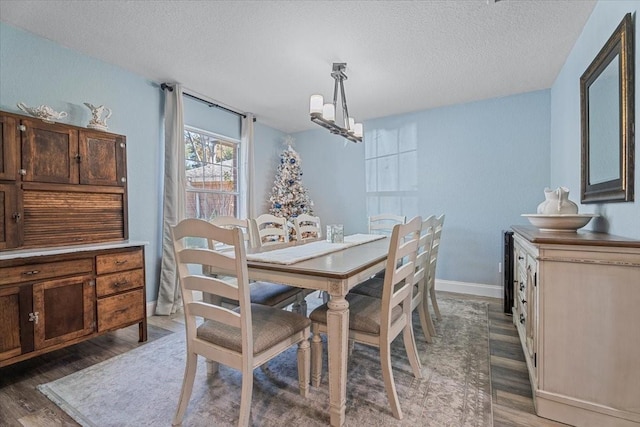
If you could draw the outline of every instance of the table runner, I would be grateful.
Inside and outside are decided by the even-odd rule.
[[[315,241],[302,245],[298,245],[270,251],[246,255],[247,260],[283,264],[293,264],[302,261],[345,249],[354,246],[385,238],[385,235],[357,234],[345,236],[343,243],[333,243],[325,241]]]

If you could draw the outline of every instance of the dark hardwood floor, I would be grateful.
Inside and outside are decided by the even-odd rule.
[[[49,382],[145,344],[138,343],[138,326],[133,326],[104,335],[88,341],[9,366],[0,369],[0,426],[5,427],[21,426],[26,427],[72,426],[79,425],[36,389],[37,385]],[[530,384],[522,350],[511,317],[503,314],[501,300],[455,295],[460,298],[483,299],[489,302],[489,320],[493,414],[493,425],[497,427],[534,426],[560,426],[564,425],[537,417],[534,413]],[[149,342],[176,331],[183,331],[182,315],[172,316],[153,316],[149,318]],[[316,295],[308,295],[310,309],[317,304]]]

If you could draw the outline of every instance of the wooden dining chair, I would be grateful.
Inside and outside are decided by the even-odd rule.
[[[349,303],[349,339],[361,343],[379,348],[382,373],[387,394],[393,415],[399,419],[403,417],[393,378],[391,355],[391,343],[402,331],[405,349],[415,377],[422,378],[421,366],[413,334],[411,319],[411,300],[416,268],[415,264],[420,237],[420,232],[422,221],[419,216],[406,223],[394,226],[391,236],[386,267],[388,272],[385,276],[382,299],[350,293],[345,297]],[[317,387],[321,381],[322,349],[321,333],[327,333],[327,304],[323,304],[311,313],[312,327],[312,384]],[[329,359],[339,355],[329,355]]]
[[[177,410],[172,425],[181,425],[192,391],[196,372],[198,355],[215,362],[211,372],[218,372],[218,362],[242,372],[242,387],[238,426],[248,426],[251,418],[250,413],[253,385],[253,370],[292,346],[298,344],[297,357],[299,389],[302,396],[308,397],[310,360],[309,348],[310,322],[305,316],[271,307],[251,303],[244,238],[241,231],[237,228],[229,229],[219,227],[199,219],[186,219],[171,228],[175,256],[184,306],[187,357],[184,377]],[[239,301],[239,307],[233,310],[220,306],[198,301],[194,298],[194,291],[206,292]],[[188,244],[196,240],[216,241],[233,248],[232,255],[207,248],[189,247]],[[190,272],[192,266],[208,266],[214,271],[223,272],[237,279],[234,284],[224,280],[223,276],[212,277]],[[201,324],[199,318],[204,320]]]
[[[383,213],[378,215],[368,216],[368,230],[369,234],[381,234],[390,235],[395,224],[404,224],[406,221],[406,216],[388,213]]]
[[[266,305],[278,308],[284,308],[293,304],[292,310],[306,316],[306,304],[301,304],[300,289],[292,286],[282,284],[260,281],[255,282],[250,282],[250,303]],[[243,240],[248,247],[253,247],[253,240],[251,236],[250,220],[246,219],[240,219],[229,216],[220,216],[213,219],[209,222],[214,225],[225,228],[237,228],[243,231]],[[227,298],[221,298],[210,295],[203,295],[203,299],[210,303],[221,304],[234,307],[238,305],[238,301]],[[215,250],[218,243],[210,240],[208,243],[210,249]],[[209,267],[205,266],[203,272],[210,275],[215,274]],[[234,279],[227,277],[227,281]]]
[[[251,238],[254,248],[258,248],[276,244],[289,242],[289,229],[286,218],[277,217],[270,214],[263,214],[255,218],[249,219]],[[307,306],[306,297],[311,291],[282,284],[271,284],[275,286],[270,287],[262,285],[259,289],[265,294],[264,297],[276,297],[278,294],[273,295],[270,291],[281,292],[287,292],[287,298],[279,303],[278,306],[283,307],[292,304],[292,310],[304,315],[307,315]]]
[[[322,231],[321,222],[319,217],[307,214],[299,214],[293,221],[295,230],[296,240],[302,240],[312,238],[322,238]]]
[[[428,312],[427,287],[428,274],[431,263],[431,252],[437,221],[435,216],[431,215],[422,222],[421,226],[419,246],[416,258],[416,268],[411,303],[411,311],[417,310],[419,315],[420,323],[426,342],[431,343],[435,330],[432,319]],[[350,292],[357,294],[365,295],[381,299],[383,294],[384,276],[372,278],[353,288]]]
[[[425,296],[429,295],[436,319],[441,320],[441,315],[436,297],[435,287],[436,269],[443,227],[445,218],[445,214],[442,214],[437,217],[434,230],[434,234],[430,257],[430,263],[427,276],[427,283],[425,292]],[[430,334],[435,335],[435,329],[432,322],[428,323],[432,329]],[[425,301],[425,309],[426,307],[427,301]]]
[[[267,245],[281,243],[289,241],[289,229],[286,218],[281,217],[277,217],[271,214],[263,214],[251,219],[250,220],[251,234],[254,247],[259,247]]]

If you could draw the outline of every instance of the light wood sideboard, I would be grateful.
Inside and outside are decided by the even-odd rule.
[[[640,426],[640,241],[601,233],[582,231],[576,233],[554,232],[541,232],[537,228],[514,226],[514,296],[513,321],[517,328],[528,367],[536,411],[539,416],[576,426]]]

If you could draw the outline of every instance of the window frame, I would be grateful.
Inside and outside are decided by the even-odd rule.
[[[188,132],[205,136],[216,140],[226,146],[232,146],[235,152],[233,160],[232,173],[234,172],[232,181],[235,183],[233,191],[228,191],[203,187],[190,187],[188,182],[192,182],[187,175],[188,171],[193,169],[187,169],[187,162],[192,160],[188,159],[186,147],[186,138],[182,138],[185,145],[184,162],[185,171],[184,172],[184,184],[183,189],[185,197],[185,218],[201,218],[200,216],[189,216],[188,199],[189,193],[202,194],[224,195],[233,196],[234,200],[234,213],[230,216],[238,217],[240,212],[241,198],[241,181],[243,176],[241,156],[241,141],[237,139],[216,133],[208,130],[185,124],[183,128],[183,136]],[[222,162],[218,163],[205,162],[205,164],[220,165],[222,168]],[[213,217],[202,218],[202,219],[209,220],[213,219]]]

